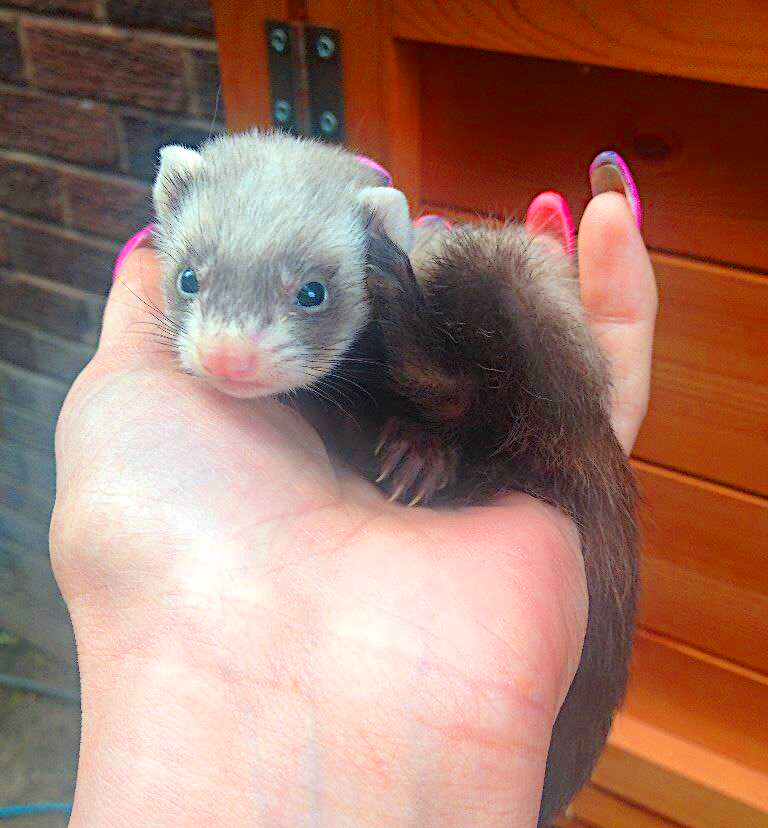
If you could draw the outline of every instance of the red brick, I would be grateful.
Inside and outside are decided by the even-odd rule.
[[[0,544],[4,549],[8,542],[22,545],[28,549],[41,550],[45,548],[48,525],[41,523],[33,523],[26,519],[19,517],[9,510],[0,506]],[[4,612],[8,599],[4,595],[2,602],[3,606],[0,612]],[[40,607],[35,607],[35,613],[40,614]]]
[[[48,335],[31,326],[0,319],[0,359],[28,370],[44,374],[64,382],[72,382],[92,356],[93,350],[83,345]],[[1,410],[8,410],[5,405]]]
[[[81,230],[123,241],[139,229],[153,220],[150,187],[126,180],[83,173],[67,173],[64,177],[64,186],[67,193],[72,225]]]
[[[12,439],[14,443],[40,453],[49,454],[53,448],[54,428],[50,418],[46,417],[49,421],[45,423],[41,422],[41,418],[30,416],[29,412],[5,405],[0,413],[0,437],[7,439]],[[0,331],[4,332],[0,319]]]
[[[158,149],[165,144],[176,143],[191,147],[195,147],[208,138],[211,132],[210,127],[204,128],[175,121],[124,115],[122,119],[123,128],[127,143],[130,174],[150,181],[154,176],[158,160]]]
[[[16,367],[6,363],[0,362],[0,399],[4,404],[9,405],[32,412],[36,410],[53,412],[58,411],[63,403],[67,390],[67,385],[51,379]]]
[[[51,96],[29,91],[13,91],[0,89],[0,146],[28,151],[89,166],[117,168],[119,164],[118,138],[114,121],[106,107],[90,102],[78,102],[60,100]]]
[[[0,230],[0,265],[10,265],[10,251],[9,251],[6,239],[6,235]]]
[[[58,173],[50,168],[36,164],[18,161],[0,155],[0,206],[15,212],[60,221],[62,210],[62,200]]]
[[[43,279],[33,279],[24,275],[0,270],[0,314],[22,321],[30,322],[50,333],[89,344],[96,344],[104,305],[102,298],[61,286]]]
[[[0,237],[4,237],[10,263],[13,269],[43,277],[97,294],[105,294],[111,284],[111,270],[118,246],[79,238],[57,229],[26,220],[2,218],[0,222]]]
[[[133,36],[82,31],[68,27],[57,28],[54,24],[26,23],[25,28],[35,84],[50,91],[170,112],[184,112],[188,103],[188,92],[183,68],[184,52],[178,47]]]
[[[0,473],[0,505],[17,515],[31,521],[44,524],[50,521],[51,514],[53,507],[53,496],[49,493],[43,493],[33,487],[26,486]]]
[[[21,447],[8,442],[0,442],[0,473],[17,481],[23,485],[35,488],[45,494],[52,494],[54,490],[54,477],[53,464],[35,452],[26,451]],[[3,378],[0,374],[0,384]]]
[[[24,65],[19,42],[16,22],[12,19],[0,18],[0,79],[17,83],[24,83]]]
[[[209,0],[107,0],[107,15],[110,20],[129,26],[133,26],[172,30],[192,34],[213,35],[213,20]]]
[[[201,116],[212,120],[215,114],[216,123],[222,123],[224,115],[223,104],[223,99],[219,91],[220,87],[220,78],[217,52],[211,51],[196,50],[192,52],[193,64],[193,75],[195,87],[200,105]]]
[[[4,4],[28,11],[43,13],[56,14],[60,13],[77,17],[84,17],[91,18],[95,16],[100,0],[3,0]]]

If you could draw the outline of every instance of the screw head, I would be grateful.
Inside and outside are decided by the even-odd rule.
[[[279,99],[275,101],[274,108],[274,120],[280,124],[285,124],[290,120],[292,112],[291,104],[286,99]]]
[[[334,113],[330,111],[325,111],[320,115],[319,122],[319,126],[322,133],[327,136],[331,136],[338,130],[338,120]]]
[[[336,49],[336,45],[333,39],[326,35],[322,35],[317,39],[316,46],[316,51],[319,57],[323,59],[330,59],[334,54]]]
[[[281,28],[276,28],[271,31],[270,38],[270,43],[275,52],[282,53],[287,49],[288,37],[287,32]]]

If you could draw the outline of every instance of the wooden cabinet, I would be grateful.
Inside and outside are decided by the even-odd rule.
[[[573,806],[571,825],[613,828],[712,828],[768,826],[768,276],[768,6],[758,0],[736,3],[719,0],[650,0],[622,4],[599,0],[509,3],[504,0],[262,0],[258,2],[216,1],[215,5],[227,118],[232,128],[271,123],[264,26],[268,18],[338,28],[341,40],[347,144],[385,164],[417,210],[460,214],[521,215],[533,194],[550,187],[565,193],[577,217],[588,199],[587,165],[598,151],[612,147],[624,155],[636,175],[660,288],[660,307],[650,412],[635,450],[635,464],[645,495],[644,592],[632,684],[626,706],[591,785]]]

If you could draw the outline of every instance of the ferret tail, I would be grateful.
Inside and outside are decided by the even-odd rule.
[[[604,748],[615,712],[622,702],[628,677],[637,600],[638,580],[636,551],[638,543],[636,522],[634,518],[635,480],[617,444],[614,469],[620,479],[605,490],[602,508],[586,517],[578,514],[573,515],[579,523],[589,594],[589,606],[586,634],[579,666],[553,727],[547,763],[538,824],[540,828],[549,828],[552,819],[565,807],[588,780]]]

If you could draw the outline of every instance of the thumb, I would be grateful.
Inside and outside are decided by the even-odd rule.
[[[650,260],[633,214],[625,197],[615,192],[607,192],[595,196],[587,207],[580,225],[578,242],[580,287],[582,302],[592,330],[609,364],[613,389],[612,420],[615,433],[626,453],[630,452],[646,412],[650,390],[650,378],[653,335],[657,306],[656,282]]]

